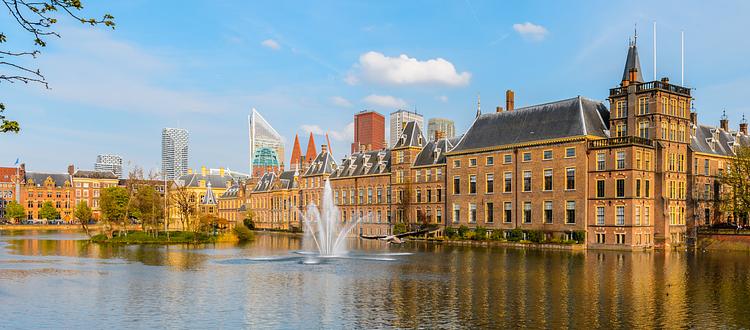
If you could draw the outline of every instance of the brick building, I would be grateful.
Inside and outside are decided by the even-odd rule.
[[[73,205],[74,209],[82,200],[91,208],[93,219],[101,219],[101,212],[99,204],[99,198],[102,190],[109,187],[119,186],[119,177],[110,171],[75,170],[74,165],[69,165],[68,172],[73,180],[75,200]]]
[[[385,120],[384,116],[374,111],[362,111],[354,115],[354,140],[351,146],[351,154],[362,151],[380,150],[385,148]]]
[[[27,219],[32,219],[39,220],[39,211],[44,203],[50,201],[60,214],[61,219],[67,221],[72,220],[72,216],[75,200],[73,194],[71,174],[64,173],[25,172],[21,188],[21,203],[26,209],[27,215]]]

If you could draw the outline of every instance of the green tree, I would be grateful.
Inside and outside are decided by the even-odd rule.
[[[107,234],[110,239],[112,234],[111,227],[111,223],[121,223],[124,228],[127,219],[129,199],[128,191],[122,187],[109,187],[102,190],[100,197],[100,207],[102,214],[102,218]]]
[[[103,25],[114,29],[115,25],[114,18],[111,14],[105,14],[100,18],[91,18],[79,16],[84,7],[81,0],[0,0],[6,8],[9,17],[3,17],[2,21],[6,22],[17,23],[21,33],[27,33],[32,35],[36,49],[30,50],[9,50],[0,48],[0,83],[39,83],[48,89],[48,82],[39,69],[34,69],[26,66],[27,58],[35,59],[40,53],[40,49],[46,46],[46,39],[50,37],[62,37],[53,29],[60,16],[71,18],[83,24],[96,25]],[[4,104],[0,103],[0,132],[20,132],[20,124],[16,121],[8,120],[3,113],[6,108]],[[10,37],[0,30],[0,45],[7,42]]]
[[[13,220],[17,222],[19,221],[26,216],[26,211],[24,207],[16,201],[12,201],[6,205],[6,217]]]
[[[163,219],[163,211],[164,209],[163,200],[155,188],[149,185],[142,185],[136,189],[134,195],[131,207],[131,214],[141,221],[144,231],[148,229],[158,232],[158,225],[160,220]]]
[[[721,210],[731,213],[735,221],[740,222],[741,218],[747,223],[747,217],[750,212],[750,179],[750,147],[742,146],[735,147],[735,154],[730,161],[727,169],[722,175],[720,179],[727,191],[715,192],[716,196],[721,196],[719,200]]]
[[[44,219],[51,220],[60,218],[60,214],[58,210],[56,209],[51,201],[47,201],[43,203],[42,207],[39,211],[39,218]]]
[[[92,209],[88,206],[86,201],[80,201],[76,207],[74,214],[75,218],[79,221],[87,236],[91,237],[88,227],[88,223],[92,218]]]

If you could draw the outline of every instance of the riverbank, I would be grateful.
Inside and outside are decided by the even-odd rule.
[[[80,224],[67,224],[63,225],[41,224],[26,225],[18,224],[12,224],[8,225],[0,225],[0,230],[79,230],[83,232],[83,230]],[[88,225],[89,230],[95,232],[100,231],[103,226],[99,224]],[[140,225],[128,225],[126,230],[136,230],[140,228]]]
[[[237,242],[241,240],[233,233],[229,232],[216,235],[212,235],[201,233],[178,231],[173,231],[168,233],[160,232],[156,235],[141,231],[130,231],[125,235],[119,236],[117,230],[112,238],[108,238],[103,234],[94,235],[90,240],[95,243],[130,244],[160,244],[164,245],[173,244],[205,244],[223,242]]]

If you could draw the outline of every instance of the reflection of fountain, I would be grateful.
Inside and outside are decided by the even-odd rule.
[[[312,202],[308,208],[306,214],[302,215],[302,220],[305,230],[304,242],[312,242],[318,251],[319,256],[329,257],[346,255],[348,251],[346,244],[347,236],[357,223],[359,219],[353,216],[351,223],[341,225],[340,220],[340,213],[333,200],[333,194],[330,182],[326,179],[323,191],[322,202],[320,209]]]

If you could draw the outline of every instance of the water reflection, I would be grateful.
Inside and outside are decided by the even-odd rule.
[[[73,233],[2,232],[0,238],[0,301],[18,301],[35,308],[26,308],[16,304],[0,304],[0,314],[10,316],[11,327],[163,327],[214,328],[218,327],[347,328],[419,327],[430,328],[461,327],[629,328],[680,327],[706,328],[720,326],[733,328],[750,326],[750,255],[746,253],[697,253],[647,252],[643,253],[542,251],[432,244],[414,242],[401,246],[386,246],[382,242],[352,240],[350,248],[367,254],[398,253],[391,261],[337,259],[321,265],[300,265],[290,252],[302,249],[300,237],[286,234],[260,234],[256,241],[243,245],[230,244],[203,246],[129,246],[88,244]],[[272,262],[240,262],[268,256],[279,258]]]

